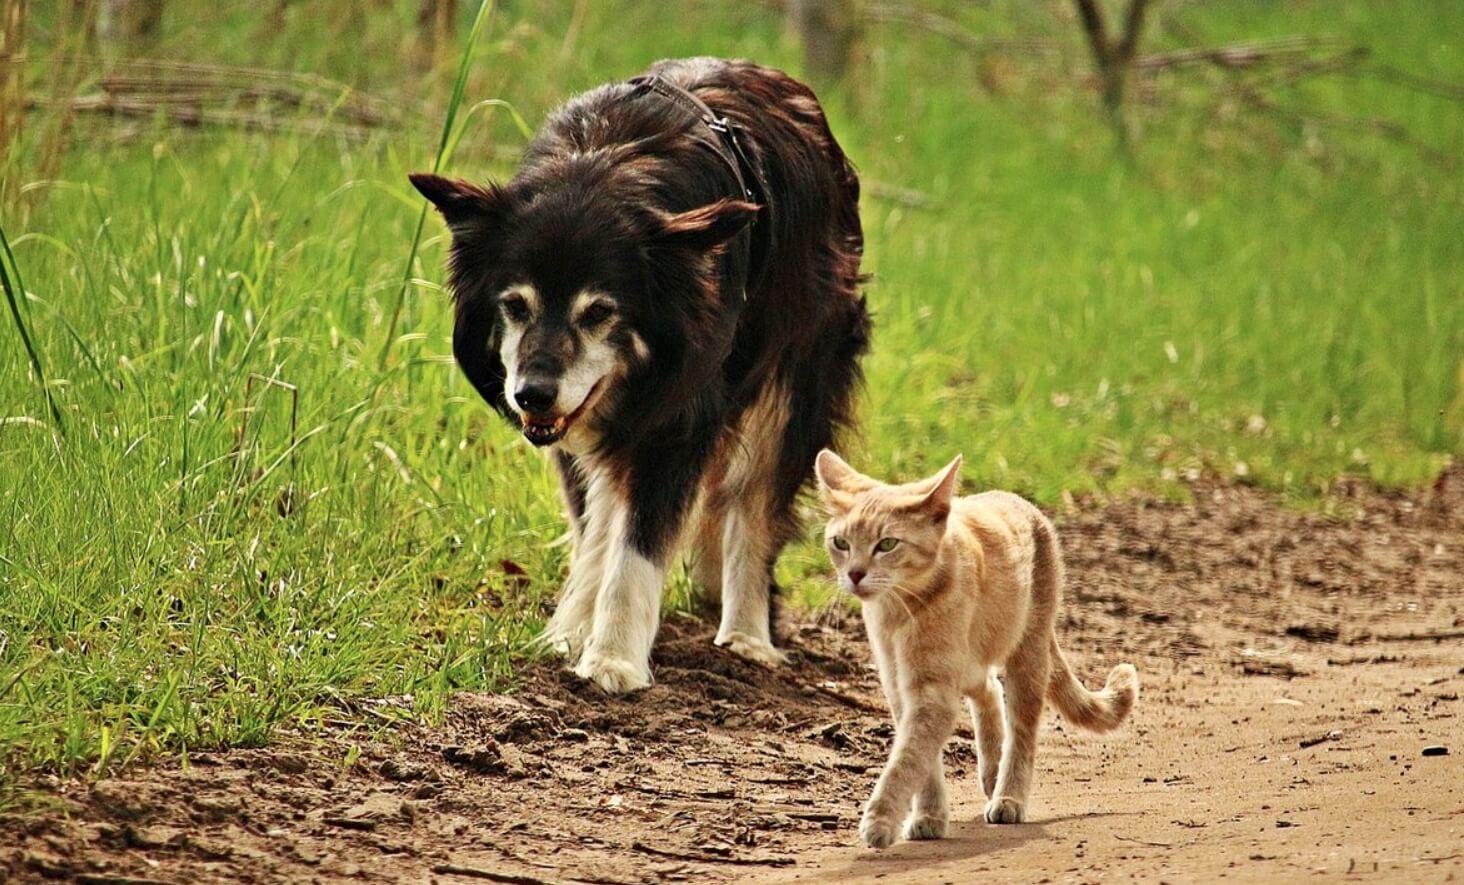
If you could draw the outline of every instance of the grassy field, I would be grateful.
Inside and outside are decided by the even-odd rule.
[[[395,342],[386,340],[420,206],[404,175],[431,166],[452,73],[414,74],[399,45],[412,11],[362,13],[351,40],[326,40],[313,2],[293,5],[284,30],[265,41],[251,4],[233,3],[170,24],[161,51],[176,57],[312,70],[398,100],[411,123],[358,144],[333,137],[79,121],[55,176],[37,181],[39,135],[3,172],[26,201],[4,210],[4,226],[27,292],[22,307],[67,431],[61,437],[9,318],[0,336],[0,783],[40,768],[80,774],[160,751],[266,742],[273,730],[335,718],[380,725],[404,709],[371,700],[410,694],[412,714],[431,716],[454,688],[504,686],[557,588],[567,557],[554,485],[540,457],[490,414],[451,363],[441,224],[430,217]],[[1464,445],[1464,112],[1458,102],[1376,76],[1315,77],[1275,91],[1276,103],[1312,116],[1256,111],[1226,91],[1227,77],[1200,69],[1172,73],[1139,90],[1137,156],[1123,162],[1085,81],[1086,61],[1064,3],[947,4],[974,33],[1050,37],[1062,51],[974,57],[939,37],[892,24],[872,25],[856,88],[825,92],[835,130],[867,181],[923,194],[919,207],[875,195],[864,206],[877,334],[855,459],[876,471],[909,476],[965,452],[967,485],[1012,487],[1053,506],[1066,496],[1144,490],[1183,496],[1187,478],[1213,473],[1314,503],[1343,475],[1404,487],[1427,483]],[[567,94],[678,54],[745,55],[796,70],[799,53],[763,4],[697,3],[670,17],[649,3],[505,3],[477,48],[466,100],[505,99],[532,125]],[[1175,6],[1153,48],[1323,32],[1372,49],[1364,70],[1400,69],[1434,81],[1464,82],[1464,30],[1451,2],[1224,2]],[[507,175],[524,138],[509,112],[477,109],[448,171],[466,176]],[[818,597],[825,562],[807,543],[786,554],[781,570],[805,600]],[[1384,117],[1406,128],[1407,138],[1336,119]]]

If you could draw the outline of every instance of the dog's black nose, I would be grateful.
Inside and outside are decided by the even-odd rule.
[[[557,385],[551,381],[535,379],[529,379],[520,384],[515,392],[514,398],[519,406],[526,412],[540,415],[548,412],[553,406],[557,399]]]

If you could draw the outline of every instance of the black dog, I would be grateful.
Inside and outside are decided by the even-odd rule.
[[[581,94],[549,119],[509,184],[481,186],[418,174],[411,181],[441,211],[453,234],[449,274],[456,299],[455,358],[478,392],[537,446],[551,446],[572,520],[575,544],[570,574],[545,637],[576,662],[575,671],[614,693],[646,686],[665,570],[682,540],[694,555],[694,575],[709,593],[721,587],[722,615],[716,643],[769,664],[783,659],[772,643],[770,599],[773,562],[796,529],[793,506],[819,452],[848,419],[870,322],[858,290],[862,249],[857,176],[833,137],[812,91],[785,74],[743,61],[694,59],[659,63],[638,78]]]

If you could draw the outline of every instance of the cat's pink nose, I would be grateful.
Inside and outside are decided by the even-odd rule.
[[[867,574],[865,571],[859,570],[851,570],[848,574],[850,580],[853,585],[857,586]]]

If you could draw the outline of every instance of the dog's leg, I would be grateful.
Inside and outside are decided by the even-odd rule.
[[[679,538],[711,444],[703,435],[680,447],[646,448],[623,462],[607,465],[591,479],[591,512],[600,498],[597,483],[605,477],[605,500],[610,501],[600,586],[595,597],[591,631],[575,673],[616,694],[650,685],[649,657],[658,626],[665,566]]]
[[[574,527],[574,546],[568,578],[555,611],[542,637],[550,646],[574,662],[580,658],[593,627],[596,598],[605,579],[606,564],[610,551],[610,531],[617,502],[614,490],[606,475],[598,473],[579,477],[583,490],[579,515],[574,512],[574,498],[566,491]]]
[[[725,521],[722,541],[723,553],[723,607],[720,627],[714,642],[744,657],[770,665],[785,663],[787,657],[772,644],[769,594],[773,539],[772,527],[763,507],[764,495],[750,492],[732,505]]]
[[[630,512],[622,506],[612,514],[602,562],[601,584],[594,598],[592,625],[584,653],[575,669],[577,675],[595,682],[608,692],[619,693],[647,687],[651,682],[649,663],[650,651],[658,625],[664,569],[631,545],[629,534]]]
[[[715,642],[742,656],[771,665],[783,663],[787,658],[773,646],[770,604],[771,572],[781,543],[786,521],[773,505],[781,444],[789,421],[788,391],[780,384],[770,383],[741,417],[734,444],[730,445],[726,483],[729,489],[728,504],[722,532],[722,616]]]
[[[710,615],[717,610],[723,583],[722,541],[725,512],[714,503],[706,503],[695,512],[696,525],[685,555],[689,566],[690,577],[695,585],[695,606],[700,613]]]

